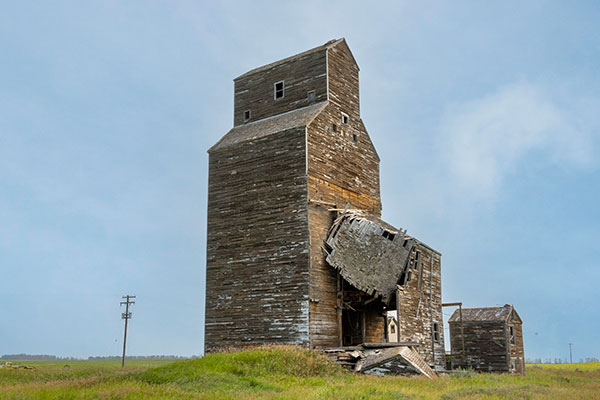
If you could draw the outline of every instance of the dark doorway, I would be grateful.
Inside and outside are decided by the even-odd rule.
[[[343,346],[351,346],[358,345],[364,342],[365,318],[365,312],[361,310],[357,311],[348,309],[344,309],[342,313]]]

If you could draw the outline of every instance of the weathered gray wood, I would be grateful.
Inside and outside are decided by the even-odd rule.
[[[356,363],[354,370],[357,372],[362,372],[375,367],[389,360],[398,356],[403,348],[404,347],[394,346],[394,347],[375,349],[371,349],[364,352],[364,356]]]
[[[418,347],[420,343],[416,342],[394,342],[392,343],[365,343],[361,344],[362,347],[367,348],[383,348],[394,347],[405,346]]]
[[[507,305],[503,307],[478,308],[462,309],[462,325],[460,321],[460,314],[458,309],[449,320],[451,345],[453,355],[452,362],[452,368],[472,368],[478,371],[491,372],[495,371],[502,372],[512,372],[524,375],[524,358],[522,332],[522,321],[512,306]],[[513,327],[514,345],[510,340],[510,327]],[[514,362],[515,369],[511,371],[511,362]],[[464,355],[462,350],[464,344]]]
[[[343,345],[348,332],[349,342],[382,343],[386,337],[386,305],[371,286],[361,290],[337,276],[336,270],[326,263],[326,241],[329,229],[341,209],[358,209],[378,219],[381,214],[379,157],[360,116],[358,66],[344,39],[330,42],[311,50],[248,72],[235,80],[234,127],[209,152],[209,168],[205,343],[207,351],[228,347],[262,344],[288,343],[317,348]],[[399,323],[403,328],[401,341],[418,343],[420,356],[436,368],[443,367],[443,338],[431,348],[425,345],[432,339],[431,320],[441,322],[441,277],[440,254],[416,240],[414,248],[422,252],[423,262],[433,258],[433,272],[421,271],[423,282],[431,281],[433,285],[416,286],[417,279],[405,280],[399,301]],[[284,80],[284,98],[274,99],[273,84]],[[354,315],[358,326],[343,332],[344,321]],[[398,277],[379,270],[381,275],[395,286]],[[417,299],[430,297],[427,305],[419,307]],[[342,357],[344,363],[355,357],[355,353]],[[250,118],[246,121],[243,114],[250,109]],[[307,96],[309,91],[315,91],[314,99]],[[342,121],[342,114],[349,116],[347,121]]]

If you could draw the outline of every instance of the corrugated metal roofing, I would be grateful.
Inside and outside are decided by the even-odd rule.
[[[294,128],[303,127],[309,125],[316,116],[328,105],[327,101],[316,104],[252,122],[234,127],[218,142],[208,150],[209,153],[232,145],[261,138],[279,132]]]
[[[467,308],[462,308],[462,318],[464,322],[472,321],[470,322],[479,321],[506,321],[513,310],[513,306],[507,305],[502,307]],[[459,310],[455,310],[448,322],[458,322],[460,319]]]

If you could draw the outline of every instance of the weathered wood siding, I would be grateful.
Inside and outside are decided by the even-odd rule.
[[[355,61],[351,52],[345,41],[343,41],[334,47],[330,48],[328,54],[329,98],[330,102],[339,110],[349,115],[351,120],[360,121],[360,115],[359,76],[359,68]]]
[[[337,272],[325,262],[325,254],[322,248],[328,231],[337,213],[329,211],[327,206],[308,203],[308,220],[310,235],[310,321],[310,347],[334,347],[338,345],[339,328],[338,323]]]
[[[341,112],[334,106],[330,104],[311,123],[308,130],[308,173],[309,199],[331,204],[343,209],[348,203],[353,208],[364,210],[376,216],[381,216],[381,206],[379,181],[379,158],[364,126],[360,120],[350,120],[348,124],[341,124]],[[355,142],[353,134],[357,137]]]
[[[410,258],[406,280],[400,291],[399,300],[399,336],[401,342],[416,342],[420,345],[417,349],[421,356],[429,365],[433,365],[437,369],[445,369],[445,354],[442,309],[441,278],[441,255],[418,241],[414,247]],[[433,323],[437,323],[438,329],[438,339],[434,339]]]
[[[507,342],[507,326],[505,321],[463,321],[464,331],[465,357],[452,357],[452,368],[472,368],[475,370],[485,372],[497,371],[502,372],[508,372],[509,368]],[[459,353],[462,351],[462,347],[460,323],[456,322],[450,322],[450,331],[452,354]]]
[[[525,365],[524,348],[522,330],[522,324],[510,319],[508,327],[512,326],[514,331],[514,335],[515,343],[513,344],[510,343],[510,334],[508,338],[509,354],[510,359],[514,364],[516,368],[516,373],[523,374],[525,373]]]
[[[327,210],[331,208],[339,208],[343,209],[346,205],[380,215],[381,205],[379,194],[379,160],[366,131],[362,127],[362,122],[350,120],[349,126],[342,126],[340,111],[330,104],[315,119],[308,128],[308,190],[309,202],[313,201],[309,209],[310,250],[311,258],[310,276],[311,286],[311,299],[319,299],[312,302],[310,310],[311,345],[317,347],[337,346],[338,338],[336,273],[334,269],[325,262],[325,254],[322,249],[326,239],[328,230],[336,214]],[[337,124],[337,132],[333,132],[333,124]],[[357,141],[353,140],[352,131],[356,135]]]
[[[377,302],[376,303],[372,303],[366,307],[365,314],[366,329],[365,330],[366,335],[365,340],[366,343],[383,343],[385,340],[385,331],[386,327],[385,312],[381,304]]]
[[[315,103],[327,100],[327,72],[326,49],[295,58],[287,62],[278,64],[259,72],[240,77],[234,81],[235,86],[234,105],[234,126],[244,123],[244,111],[251,110],[251,117],[249,121],[253,121],[303,107],[309,105],[308,92],[315,90]],[[274,99],[274,83],[284,80],[284,98]]]
[[[303,128],[284,131],[258,140],[230,146],[209,154],[208,226],[207,253],[205,347],[208,352],[223,347],[280,343],[308,345],[308,301],[309,269],[305,133]]]

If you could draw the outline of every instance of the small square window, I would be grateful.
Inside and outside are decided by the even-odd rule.
[[[313,89],[312,91],[309,91],[307,95],[308,101],[310,103],[314,102],[316,98],[316,93]]]
[[[251,117],[251,112],[250,110],[246,110],[245,112],[244,110],[244,121],[248,121]]]
[[[332,128],[333,132],[337,132],[338,131],[337,126],[337,124],[332,124]]]
[[[281,81],[274,84],[274,97],[275,99],[279,99],[284,97],[284,81]]]
[[[352,136],[353,141],[356,142],[357,142],[357,136],[358,135],[354,134]]]
[[[349,122],[349,116],[347,114],[343,113],[342,114],[341,120],[342,124],[348,124]]]

